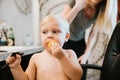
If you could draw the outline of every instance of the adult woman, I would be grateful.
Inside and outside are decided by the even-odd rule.
[[[80,63],[86,63],[87,60],[90,54],[92,49],[95,44],[96,41],[97,43],[96,37],[97,33],[102,33],[103,36],[105,36],[105,40],[110,40],[109,39],[111,34],[114,26],[115,26],[116,22],[116,6],[117,1],[111,0],[86,0],[88,1],[82,0],[76,0],[75,4],[71,4],[66,6],[65,11],[64,9],[63,14],[68,21],[71,25],[70,30],[71,36],[68,42],[66,44],[65,42],[64,48],[69,49],[69,48],[74,50],[76,53],[79,59]],[[85,32],[88,27],[90,27],[91,24],[93,24],[95,25],[90,34],[87,45],[86,44],[84,39],[85,37]],[[85,71],[84,69],[83,80],[84,80],[85,76]],[[110,11],[115,10],[112,12]],[[107,46],[102,47],[104,48]],[[103,31],[103,32],[100,31],[104,30]],[[106,37],[107,35],[108,37],[108,38]],[[107,30],[106,32],[104,31]],[[98,15],[98,19],[97,17]],[[96,21],[97,19],[97,23]],[[109,41],[105,41],[107,42]],[[100,26],[97,26],[98,25]]]
[[[103,4],[104,2],[105,4],[106,0],[73,0],[70,4],[66,5],[65,9],[63,11],[63,16],[65,16],[65,17],[71,25],[70,28],[71,37],[70,38],[65,44],[63,47],[63,48],[67,49],[71,48],[69,49],[73,49],[76,53],[78,58],[83,54],[86,48],[86,45],[84,37],[85,37],[85,32],[88,27],[90,27],[90,25],[95,23],[97,16],[99,12],[100,8]],[[82,63],[86,63],[86,62],[85,58],[84,61],[81,57],[79,61]]]
[[[65,10],[64,8],[62,15],[63,13],[63,15],[68,21],[70,25],[71,23],[70,29],[70,33],[71,35],[69,40],[64,44],[63,48],[68,49],[73,49],[76,53],[80,63],[86,63],[87,59],[88,56],[86,56],[90,54],[87,54],[83,55],[86,48],[85,37],[85,32],[88,27],[90,27],[91,24],[94,24],[98,14],[101,6],[103,2],[104,4],[105,2],[105,0],[73,0],[72,2],[66,5]],[[82,80],[86,80],[86,71],[87,73],[86,69],[83,69],[84,73],[83,74]]]

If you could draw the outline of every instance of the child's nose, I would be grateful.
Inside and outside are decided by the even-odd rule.
[[[53,36],[53,35],[50,31],[48,34],[49,39],[50,38],[54,37]]]

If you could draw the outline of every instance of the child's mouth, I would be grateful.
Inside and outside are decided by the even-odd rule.
[[[52,39],[48,42],[48,48],[51,48],[52,44],[57,43],[57,41]]]

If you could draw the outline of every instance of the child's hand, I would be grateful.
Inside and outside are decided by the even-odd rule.
[[[62,48],[58,42],[54,40],[51,40],[48,44],[48,46],[51,50],[51,54],[55,56],[55,57],[60,59],[61,58],[64,56],[64,53]]]
[[[11,68],[13,68],[19,65],[20,65],[21,60],[21,56],[17,54],[15,54],[17,55],[12,57],[10,56],[7,57],[6,62],[9,66]]]

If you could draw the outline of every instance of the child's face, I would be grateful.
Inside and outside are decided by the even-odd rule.
[[[49,41],[52,39],[56,41],[56,42],[60,44],[61,48],[62,47],[65,41],[66,37],[66,33],[63,27],[59,27],[58,23],[56,22],[58,21],[50,21],[48,22],[42,26],[41,27],[40,33],[42,45],[43,45],[45,49],[46,48],[49,46],[47,46]]]

